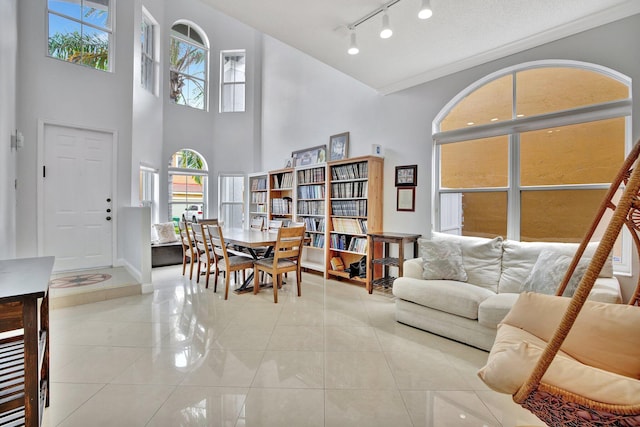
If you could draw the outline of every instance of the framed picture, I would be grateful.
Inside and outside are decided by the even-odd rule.
[[[304,150],[294,151],[291,156],[293,159],[293,166],[299,166],[310,165],[318,163],[322,163],[326,162],[326,145],[321,145],[315,147],[309,148]]]
[[[348,157],[349,132],[339,134],[330,136],[330,144],[329,146],[330,156],[329,160],[339,160],[344,159]]]
[[[417,186],[417,165],[409,165],[407,166],[396,166],[395,171],[395,187],[410,186]]]
[[[401,187],[397,187],[397,211],[409,211],[411,212],[415,211],[415,187],[409,187],[405,188]]]

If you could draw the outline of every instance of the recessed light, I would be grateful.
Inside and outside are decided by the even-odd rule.
[[[470,126],[475,124],[475,122],[467,122],[467,125]]]
[[[489,120],[492,122],[494,122],[500,120],[496,117],[493,118]]]
[[[522,114],[517,114],[516,117],[520,118],[518,117],[523,117],[526,115]]]

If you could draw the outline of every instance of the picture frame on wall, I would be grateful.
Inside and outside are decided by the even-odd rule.
[[[415,187],[397,187],[397,211],[415,212]]]
[[[293,151],[291,155],[293,159],[293,167],[300,166],[313,165],[313,164],[326,162],[326,155],[327,145],[321,145],[303,150]]]
[[[417,186],[417,165],[407,165],[405,166],[396,166],[395,171],[395,186],[400,187]]]
[[[346,159],[348,156],[349,136],[349,132],[342,133],[330,136],[329,153],[329,161]]]

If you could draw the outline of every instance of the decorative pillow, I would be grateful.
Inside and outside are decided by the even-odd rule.
[[[542,250],[530,273],[524,282],[520,292],[533,292],[554,295],[572,261],[572,257],[562,255],[550,250]],[[590,259],[583,258],[579,262],[575,269],[573,274],[564,291],[563,296],[571,297],[574,293],[579,283],[587,269]]]
[[[157,243],[168,243],[177,242],[178,239],[175,233],[174,224],[173,222],[169,222],[165,223],[155,224],[153,226],[156,232],[157,236]]]
[[[453,280],[467,282],[467,274],[464,268],[462,260],[462,251],[460,245],[455,242],[448,242],[444,241],[438,242],[423,240],[420,244],[420,254],[424,261],[423,274],[423,279],[432,280]]]

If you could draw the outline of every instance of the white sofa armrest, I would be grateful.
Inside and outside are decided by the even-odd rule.
[[[423,266],[424,262],[422,258],[415,258],[404,261],[403,266],[403,277],[408,277],[418,279],[423,279],[422,275],[423,271]]]

